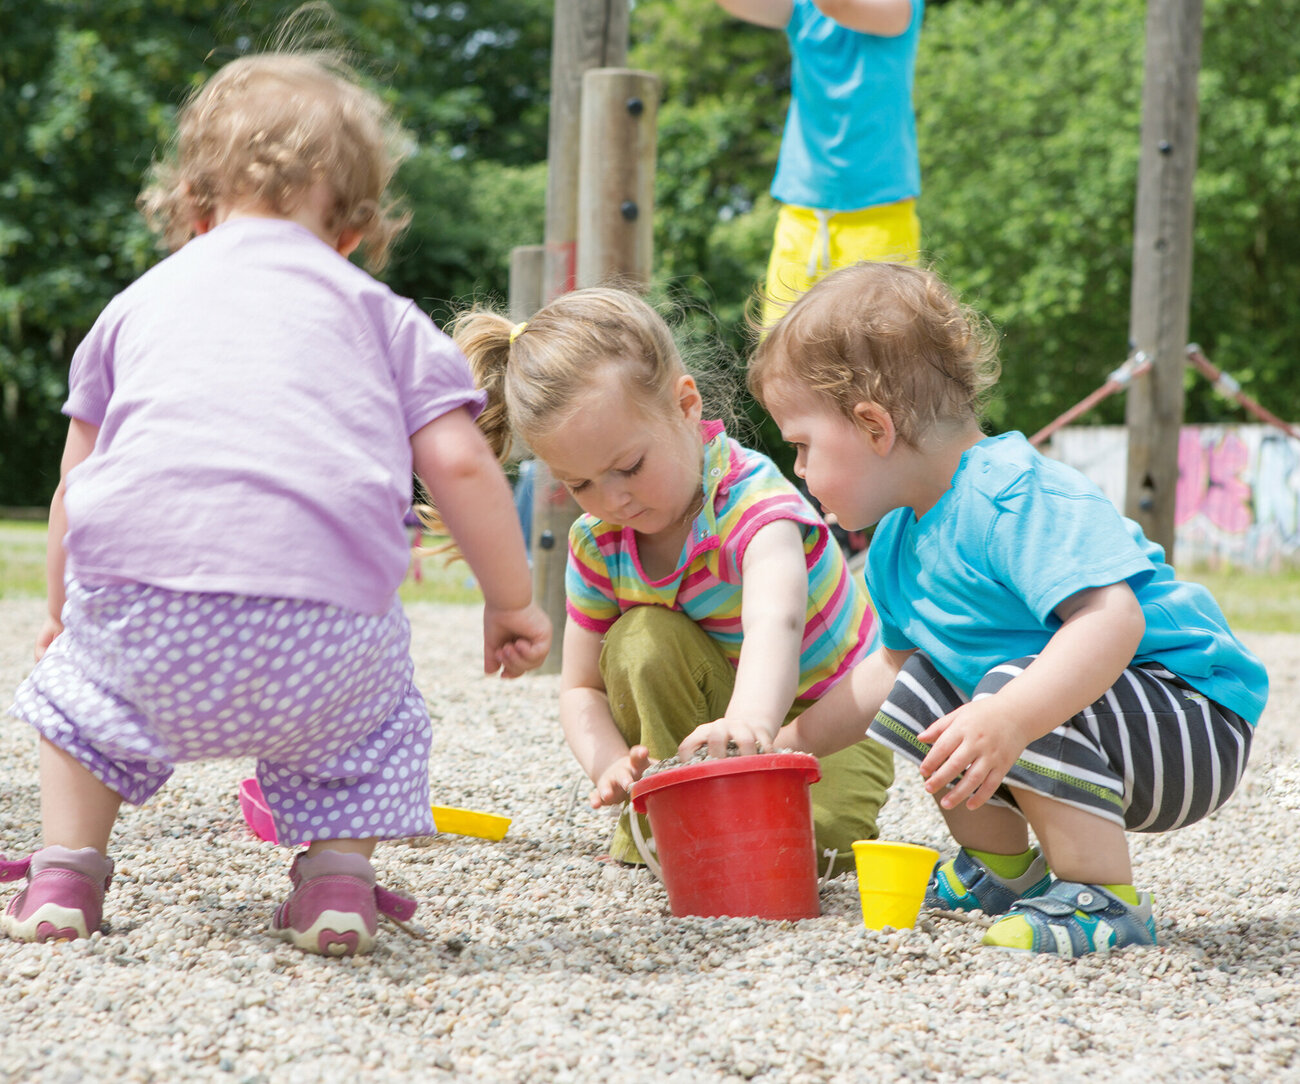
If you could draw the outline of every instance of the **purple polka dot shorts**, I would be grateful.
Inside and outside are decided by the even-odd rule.
[[[425,702],[414,685],[408,623],[397,599],[387,614],[371,616],[312,601],[177,592],[138,583],[90,587],[69,583],[63,630],[17,692],[13,712],[129,802],[140,805],[162,786],[179,762],[218,758],[257,757],[257,776],[283,843],[294,845],[339,838],[397,838],[434,833],[427,778],[431,725]]]

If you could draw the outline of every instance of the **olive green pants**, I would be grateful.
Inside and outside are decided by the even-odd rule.
[[[645,744],[653,761],[674,756],[681,741],[699,725],[723,717],[732,693],[737,672],[718,644],[686,615],[657,606],[640,606],[625,613],[606,634],[599,662],[613,719],[628,745]],[[893,778],[893,755],[884,745],[866,740],[818,761],[822,778],[810,787],[820,872],[825,873],[827,849],[837,850],[832,876],[853,868],[852,842],[877,838],[877,817]],[[641,863],[625,814],[619,822],[609,849],[612,858],[631,863]],[[787,723],[811,705],[809,701],[796,701],[787,716]],[[650,836],[649,823],[643,816],[640,823],[647,840]]]

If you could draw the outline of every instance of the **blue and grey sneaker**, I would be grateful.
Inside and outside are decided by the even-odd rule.
[[[924,906],[933,909],[965,912],[979,909],[989,916],[1005,914],[1018,899],[1038,897],[1047,891],[1052,881],[1043,855],[1036,851],[1033,861],[1025,873],[1011,881],[1000,877],[969,853],[965,848],[961,848],[954,859],[936,866],[925,895]]]
[[[1128,945],[1154,946],[1157,941],[1150,893],[1139,893],[1138,905],[1131,905],[1101,886],[1057,880],[1043,896],[1018,901],[1012,910],[989,928],[983,939],[983,945],[1069,957],[1105,952]]]

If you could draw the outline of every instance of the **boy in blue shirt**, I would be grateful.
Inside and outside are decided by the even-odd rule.
[[[825,509],[851,530],[877,526],[868,551],[867,583],[880,620],[882,645],[816,705],[781,730],[776,745],[824,755],[868,735],[916,764],[961,850],[932,874],[927,905],[1001,916],[985,934],[985,945],[1070,956],[1157,941],[1149,894],[1134,889],[1126,831],[1171,831],[1217,810],[1239,783],[1269,688],[1263,665],[1235,636],[1206,588],[1177,580],[1161,552],[1078,471],[1039,455],[1019,432],[985,438],[978,413],[999,372],[991,333],[932,273],[897,264],[863,263],[834,272],[800,298],[759,347],[750,367],[750,386],[797,451],[796,470]],[[684,757],[707,736],[696,732],[678,750]]]

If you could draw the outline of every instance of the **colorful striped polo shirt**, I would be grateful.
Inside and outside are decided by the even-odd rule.
[[[873,616],[863,583],[849,574],[842,552],[819,515],[767,457],[730,440],[719,421],[706,421],[700,426],[704,443],[703,505],[692,526],[677,569],[663,580],[647,580],[640,563],[634,530],[583,514],[571,527],[566,582],[568,616],[584,628],[603,634],[623,613],[639,605],[660,605],[686,614],[716,640],[735,666],[741,652],[741,568],[746,547],[760,527],[786,518],[800,524],[809,578],[808,607],[801,653],[798,697],[814,699],[824,694],[866,654],[873,640]]]

